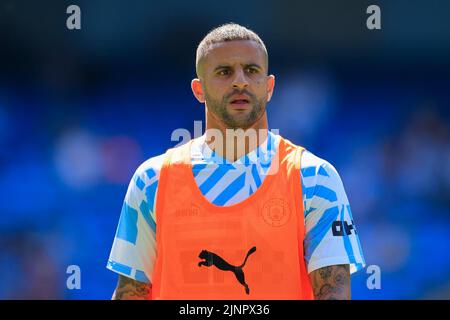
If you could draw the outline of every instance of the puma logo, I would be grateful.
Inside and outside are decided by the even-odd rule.
[[[213,265],[217,267],[219,270],[228,271],[232,271],[235,275],[237,279],[245,288],[246,295],[247,293],[248,295],[250,291],[248,286],[245,281],[244,273],[242,269],[245,265],[249,256],[256,251],[256,247],[252,247],[248,252],[245,258],[243,263],[239,266],[235,266],[231,265],[222,258],[216,254],[212,252],[206,250],[202,250],[199,255],[199,258],[204,259],[204,261],[200,261],[198,264],[199,267],[203,266],[207,266],[209,267]]]

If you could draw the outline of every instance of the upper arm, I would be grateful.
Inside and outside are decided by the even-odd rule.
[[[151,281],[153,271],[156,258],[156,232],[155,201],[161,163],[163,158],[159,156],[150,159],[138,168],[132,178],[128,187],[123,204],[119,221],[107,265],[107,268],[124,276],[138,281],[147,283]]]
[[[310,278],[315,298],[319,300],[351,300],[350,274],[349,265],[345,265],[333,265],[318,269],[310,273]]]
[[[327,162],[308,153],[302,161],[302,177],[305,218],[305,234],[304,245],[305,259],[309,272],[325,267],[335,265],[350,265],[350,272],[352,273],[362,268],[365,263],[356,229],[345,190],[341,179],[335,168]]]
[[[117,286],[112,296],[112,300],[150,300],[152,291],[152,283],[145,283],[137,281],[122,275],[119,275]]]

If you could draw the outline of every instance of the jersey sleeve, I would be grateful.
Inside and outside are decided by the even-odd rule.
[[[156,228],[154,210],[155,201],[159,175],[159,171],[157,167],[153,166],[149,166],[148,161],[137,169],[129,184],[122,207],[120,216],[116,232],[107,265],[107,269],[141,282],[150,283],[154,267],[156,254]]]
[[[302,170],[302,182],[305,217],[305,234],[304,245],[305,259],[309,273],[317,269],[332,265],[349,264],[351,274],[365,267],[365,262],[356,227],[352,215],[349,202],[341,179],[335,168],[323,159],[318,166],[309,166]]]

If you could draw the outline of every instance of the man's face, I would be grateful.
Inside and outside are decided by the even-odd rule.
[[[267,64],[265,52],[256,42],[249,40],[240,40],[213,44],[201,63],[201,69],[200,80],[202,85],[205,103],[208,110],[219,121],[229,128],[241,128],[245,129],[251,126],[264,115],[267,103],[272,93],[273,87],[273,76],[267,76]]]

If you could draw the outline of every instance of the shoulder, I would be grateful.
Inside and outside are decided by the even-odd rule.
[[[306,149],[302,154],[301,163],[301,178],[306,197],[310,198],[314,196],[318,196],[331,202],[333,202],[339,199],[346,199],[346,196],[341,177],[334,165],[325,159],[321,158]]]
[[[315,176],[332,177],[338,175],[337,169],[328,161],[324,159],[317,156],[310,151],[305,149],[302,155],[301,161],[302,175],[307,177],[311,176]]]
[[[165,154],[161,154],[156,156],[155,156],[148,159],[139,165],[139,166],[136,170],[136,174],[141,175],[153,175],[151,174],[159,175],[159,173],[163,164],[165,158]]]
[[[134,174],[132,180],[140,190],[144,189],[147,186],[152,184],[158,181],[161,169],[165,158],[165,154],[160,154],[162,155],[155,156],[148,159],[139,165]]]
[[[319,179],[330,178],[326,180],[333,180],[340,179],[339,175],[335,167],[328,161],[314,154],[314,153],[303,147],[294,143],[287,139],[283,138],[286,143],[292,147],[296,148],[300,147],[304,149],[301,156],[301,177],[303,181],[305,179],[317,181]],[[277,136],[280,140],[283,137]]]
[[[159,180],[160,175],[165,159],[166,159],[167,151],[172,150],[181,150],[182,147],[186,147],[184,144],[168,149],[165,153],[152,157],[141,163],[134,173],[133,178],[134,181],[142,186],[142,185],[146,186],[150,185]]]
[[[129,183],[124,202],[128,206],[136,210],[148,210],[152,211],[154,200],[156,194],[160,172],[164,161],[164,154],[150,158],[142,163],[135,171]]]

